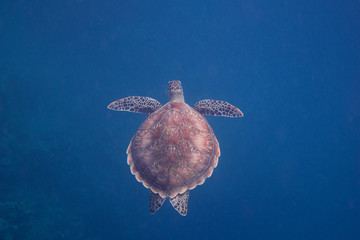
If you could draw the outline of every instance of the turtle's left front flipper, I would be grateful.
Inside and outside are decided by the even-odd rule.
[[[117,111],[126,111],[140,113],[144,113],[149,114],[157,110],[158,109],[162,106],[158,101],[152,98],[146,97],[135,96],[131,96],[115,101],[108,105],[108,109],[109,109]]]
[[[207,99],[198,102],[192,107],[199,112],[204,115],[220,116],[229,117],[242,117],[243,113],[239,109],[232,105],[224,101]]]

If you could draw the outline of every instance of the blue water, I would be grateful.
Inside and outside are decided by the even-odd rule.
[[[56,239],[87,240],[118,239],[360,239],[360,1],[267,1],[263,0],[223,1],[99,1],[92,0],[60,1],[11,0],[0,3],[0,239],[48,240]],[[212,177],[190,192],[188,216],[182,218],[167,201],[155,215],[149,215],[149,191],[134,179],[126,162],[126,149],[131,138],[147,115],[110,111],[106,107],[112,101],[129,96],[150,96],[164,104],[167,100],[167,82],[175,79],[182,80],[186,100],[189,105],[206,98],[225,100],[241,109],[245,116],[237,119],[217,117],[207,117],[220,143],[221,157]]]

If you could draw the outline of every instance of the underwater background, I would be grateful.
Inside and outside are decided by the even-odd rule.
[[[63,1],[5,0],[0,3],[0,239],[49,240],[55,239],[88,240],[113,239],[360,239],[360,4],[358,0],[336,1],[247,0],[231,1],[123,1],[67,0]],[[187,217],[180,216],[167,201],[155,215],[149,215],[149,191],[136,181],[126,162],[126,151],[129,141],[147,115],[107,110],[107,105],[113,101],[128,96],[148,96],[167,103],[167,82],[174,79],[182,81],[186,102],[192,106],[197,101],[208,98],[228,101],[243,111],[244,118],[207,117],[220,143],[221,153],[218,166],[211,177],[202,185],[190,191],[189,208]]]

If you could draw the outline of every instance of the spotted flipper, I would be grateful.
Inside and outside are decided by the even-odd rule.
[[[232,105],[224,101],[205,99],[207,100],[203,100],[196,103],[193,108],[199,112],[204,115],[220,116],[229,117],[241,117],[244,115],[243,114],[239,109]]]
[[[159,195],[154,193],[150,190],[150,213],[153,214],[161,207],[165,200],[165,198],[161,198]]]
[[[170,198],[170,201],[175,210],[179,212],[182,216],[186,216],[187,214],[188,204],[189,194],[189,190],[188,190],[182,194],[179,194],[175,197],[174,198]]]
[[[149,114],[155,111],[161,107],[162,105],[157,100],[147,97],[131,96],[112,102],[109,106],[108,104],[108,109],[119,111],[126,111],[140,113],[144,113]]]

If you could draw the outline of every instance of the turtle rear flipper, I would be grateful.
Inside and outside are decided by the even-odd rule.
[[[189,190],[188,190],[182,194],[179,194],[175,197],[174,198],[170,198],[170,201],[175,210],[179,212],[182,216],[186,216],[187,214],[188,204],[189,194]]]
[[[204,115],[220,116],[229,117],[242,117],[243,113],[239,109],[232,105],[224,101],[207,99],[206,100],[202,100],[196,103],[193,107],[193,108],[199,112]]]
[[[165,200],[165,198],[162,198],[158,195],[160,194],[156,194],[150,190],[150,213],[153,214],[162,206]]]
[[[160,108],[161,108],[162,105],[158,101],[154,99],[149,97],[131,96],[115,101],[108,105],[108,109],[114,110],[117,111],[127,111],[132,112],[149,114],[155,111]]]

